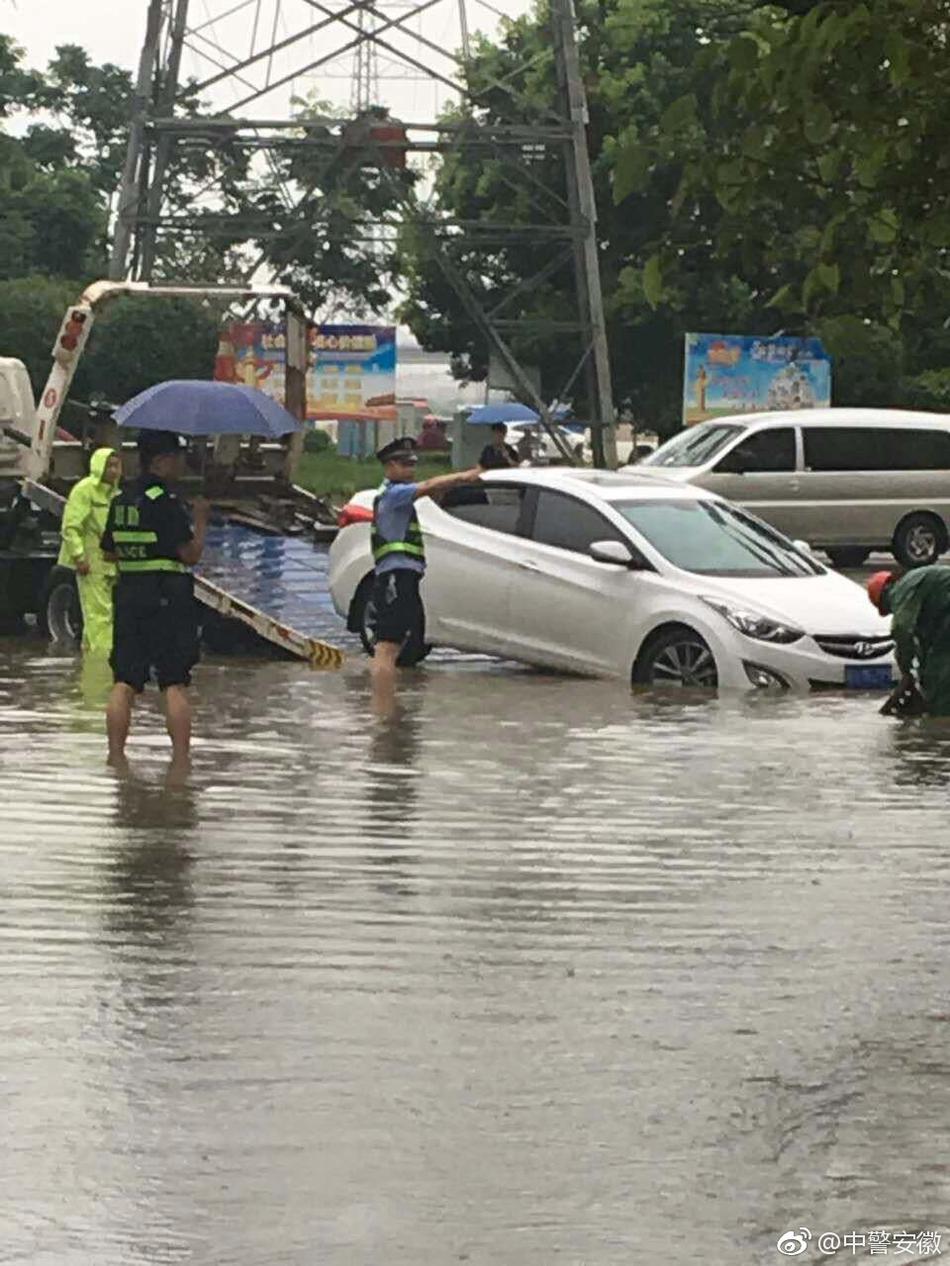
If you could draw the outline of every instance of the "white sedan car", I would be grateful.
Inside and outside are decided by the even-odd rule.
[[[542,667],[658,685],[752,688],[890,688],[894,672],[889,623],[873,609],[863,590],[749,514],[709,492],[653,476],[564,468],[514,469],[489,473],[477,483],[417,503],[429,565],[422,589],[426,612],[425,643],[502,656]],[[372,642],[370,523],[373,491],[360,493],[341,514],[342,527],[330,550],[330,592],[336,609],[370,649]],[[416,649],[405,648],[409,660],[424,654],[421,636]]]

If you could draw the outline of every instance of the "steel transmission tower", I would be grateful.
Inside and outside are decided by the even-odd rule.
[[[374,26],[374,8],[372,0],[363,0],[357,11],[357,21],[361,37],[353,55],[351,98],[351,108],[355,116],[363,115],[372,107],[378,105],[381,99],[378,49],[372,37]]]
[[[587,106],[579,65],[572,0],[549,0],[551,39],[557,66],[557,106],[528,105],[509,81],[482,82],[478,92],[511,97],[513,122],[502,124],[488,120],[484,97],[472,91],[466,74],[470,30],[465,0],[149,0],[127,157],[117,201],[110,276],[150,278],[158,241],[195,228],[194,216],[170,209],[165,194],[168,169],[178,147],[213,146],[217,136],[266,162],[283,148],[308,145],[331,160],[353,143],[353,121],[334,111],[303,135],[300,120],[291,117],[290,95],[309,91],[325,100],[338,79],[349,85],[343,101],[362,126],[362,144],[374,152],[381,172],[391,167],[394,147],[412,163],[463,148],[491,157],[533,206],[533,224],[454,219],[424,200],[406,196],[400,202],[401,223],[414,223],[446,282],[454,290],[495,364],[502,366],[520,397],[538,409],[549,428],[552,419],[531,375],[512,350],[512,334],[555,335],[565,340],[565,379],[558,398],[566,398],[582,373],[586,384],[596,465],[616,465],[614,414],[596,235],[596,215],[586,135]],[[513,301],[567,268],[573,269],[577,309],[555,320],[519,321],[510,315]],[[535,275],[505,289],[488,283],[492,271],[477,261],[518,242],[549,243],[546,262]],[[375,141],[364,125],[367,110],[384,106],[405,131],[401,139]],[[211,105],[198,120],[185,106],[186,94]],[[400,225],[391,219],[378,225],[378,233],[395,233]],[[489,0],[468,0],[469,4],[499,14]],[[303,191],[284,189],[288,205]]]

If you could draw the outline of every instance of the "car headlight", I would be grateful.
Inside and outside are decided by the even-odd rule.
[[[787,644],[792,643],[804,637],[804,631],[793,626],[783,624],[759,613],[730,605],[714,598],[704,597],[704,601],[723,616],[731,626],[744,635],[753,639],[772,643]]]

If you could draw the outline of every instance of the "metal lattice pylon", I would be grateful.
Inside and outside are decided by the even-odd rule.
[[[446,153],[460,145],[482,147],[505,166],[531,199],[538,222],[506,226],[490,221],[458,221],[406,195],[399,203],[405,220],[420,224],[446,282],[455,290],[494,359],[504,367],[520,396],[538,409],[550,429],[551,417],[532,377],[511,349],[510,300],[567,266],[573,267],[577,294],[577,315],[536,326],[578,344],[561,394],[565,396],[581,372],[585,373],[596,464],[615,465],[614,418],[596,236],[596,219],[586,135],[586,99],[578,61],[572,0],[549,0],[551,33],[559,84],[558,108],[516,109],[523,123],[490,123],[468,84],[469,23],[465,0],[150,0],[126,164],[117,201],[111,275],[151,277],[158,238],[195,228],[194,215],[169,211],[165,181],[176,146],[214,145],[216,134],[262,158],[301,143],[337,152],[352,141],[354,120],[333,109],[300,141],[300,119],[292,117],[291,96],[310,93],[324,100],[336,96],[362,124],[372,107],[387,109],[406,131],[397,145],[409,157]],[[504,293],[488,289],[476,255],[525,236],[551,242],[545,267]],[[538,177],[540,154],[562,155],[563,182],[556,189]],[[213,116],[196,119],[184,103],[197,97],[212,104]],[[491,83],[491,91],[517,95],[509,82]],[[502,17],[488,0],[469,2]],[[454,101],[462,115],[447,116],[442,109]],[[379,151],[381,170],[387,164],[384,141]],[[289,205],[300,191],[284,190]],[[379,231],[394,231],[391,219]]]

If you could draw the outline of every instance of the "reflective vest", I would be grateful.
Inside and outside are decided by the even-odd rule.
[[[383,493],[379,493],[373,501],[373,521],[371,537],[371,545],[374,562],[378,563],[382,558],[395,554],[400,554],[424,561],[425,553],[423,537],[415,507],[412,510],[403,539],[391,541],[384,538],[378,528],[377,519],[378,504]]]
[[[180,560],[158,554],[158,533],[149,529],[150,505],[167,494],[161,485],[154,485],[139,493],[123,493],[113,501],[112,514],[114,524],[112,533],[119,575],[153,572],[185,573],[187,569]]]

